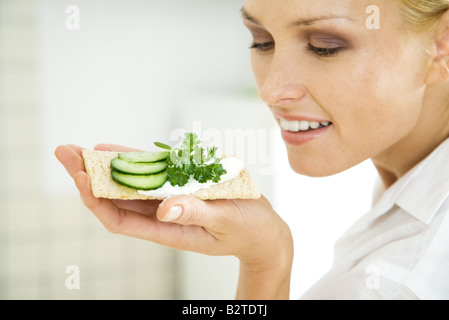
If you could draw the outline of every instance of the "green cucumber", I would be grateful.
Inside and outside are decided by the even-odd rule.
[[[146,163],[128,162],[115,157],[111,162],[111,169],[118,172],[127,174],[140,175],[146,175],[159,173],[165,170],[168,166],[167,162],[161,161],[160,162]]]
[[[163,186],[168,179],[166,171],[157,174],[149,175],[133,175],[121,173],[113,170],[112,169],[111,174],[113,180],[122,185],[135,189],[144,191],[149,190],[154,190],[159,188]]]
[[[150,163],[162,161],[166,160],[169,155],[169,151],[159,151],[155,152],[128,152],[120,153],[118,154],[118,158],[124,161],[138,163]]]

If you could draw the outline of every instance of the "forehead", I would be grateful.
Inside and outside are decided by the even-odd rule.
[[[380,18],[386,22],[389,20],[393,20],[397,21],[399,16],[399,1],[393,0],[244,0],[243,12],[248,14],[256,19],[262,24],[269,24],[286,25],[295,20],[301,19],[304,20],[312,18],[338,16],[345,17],[354,22],[364,26],[367,19],[372,12],[367,10],[374,5],[379,9]]]

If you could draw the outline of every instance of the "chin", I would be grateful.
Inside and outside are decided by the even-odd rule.
[[[329,160],[329,158],[321,157],[317,158],[311,157],[306,157],[299,155],[293,155],[289,153],[288,157],[290,166],[294,172],[305,176],[318,178],[331,176],[342,172],[349,168],[345,166],[339,166],[335,160]]]
[[[320,168],[315,165],[314,167],[305,166],[303,165],[299,165],[295,163],[290,162],[290,166],[294,172],[305,176],[317,178],[331,176],[338,173],[340,172],[331,171],[323,169],[325,168]]]

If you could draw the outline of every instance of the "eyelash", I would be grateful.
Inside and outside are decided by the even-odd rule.
[[[257,53],[262,54],[266,53],[273,49],[274,46],[274,42],[270,41],[269,42],[257,43],[253,43],[250,47],[250,49],[256,49]]]
[[[316,47],[308,43],[307,50],[321,57],[331,57],[336,55],[340,52],[342,48],[341,47],[329,48],[322,48]]]
[[[336,55],[340,52],[342,48],[341,47],[329,48],[322,48],[316,47],[312,45],[309,43],[307,47],[307,51],[311,52],[320,57],[331,57]],[[267,53],[274,48],[274,42],[270,41],[270,42],[257,43],[253,43],[250,47],[250,49],[256,49],[259,54],[265,54]]]

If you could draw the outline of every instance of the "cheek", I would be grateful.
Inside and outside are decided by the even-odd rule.
[[[318,105],[329,114],[333,123],[332,132],[320,142],[303,148],[297,148],[293,146],[287,146],[291,166],[293,170],[299,173],[317,177],[330,175],[341,172],[378,155],[408,135],[415,127],[420,117],[423,93],[416,78],[416,73],[396,67],[388,68],[358,62],[350,67],[346,66],[343,70],[333,70],[319,75],[320,81],[309,80],[309,91]]]
[[[335,76],[329,78],[327,83],[320,86],[328,88],[322,96],[322,102],[323,107],[329,106],[329,113],[335,122],[337,130],[342,136],[355,143],[359,143],[359,139],[370,139],[366,142],[373,144],[383,144],[400,139],[410,131],[418,121],[422,99],[422,93],[416,80],[416,73],[396,63],[388,66],[388,64],[364,63],[358,62],[342,70],[329,73]],[[345,72],[345,77],[339,76]]]
[[[269,55],[265,56],[257,54],[254,49],[251,55],[251,62],[253,74],[257,85],[259,90],[262,86],[269,72],[271,62],[271,58]]]

